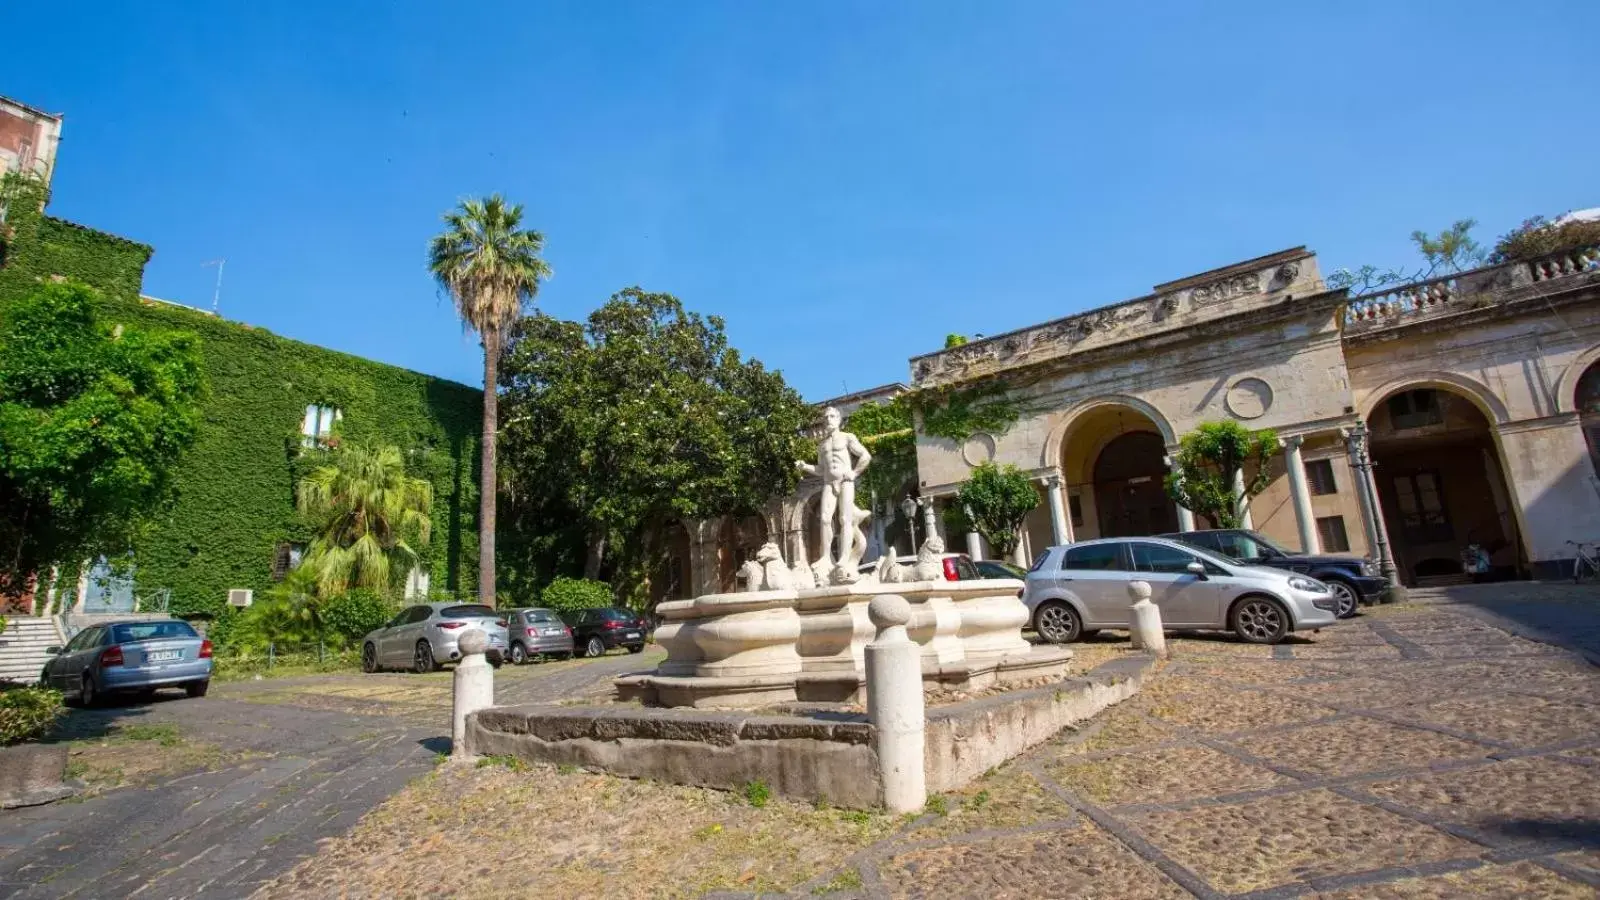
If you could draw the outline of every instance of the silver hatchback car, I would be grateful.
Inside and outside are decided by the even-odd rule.
[[[1292,572],[1243,564],[1192,546],[1160,538],[1111,538],[1052,547],[1039,556],[1026,578],[1024,597],[1035,631],[1045,640],[1056,643],[1073,642],[1102,628],[1127,629],[1130,621],[1128,584],[1136,579],[1149,583],[1165,629],[1223,629],[1233,631],[1244,642],[1274,644],[1292,631],[1322,628],[1336,623],[1337,598],[1323,582]]]
[[[415,605],[403,610],[388,623],[365,636],[362,643],[362,667],[364,672],[375,672],[385,668],[409,668],[419,673],[434,672],[442,663],[459,661],[460,657],[459,640],[468,629],[474,627],[482,630],[488,638],[487,658],[492,665],[499,666],[508,653],[507,624],[505,616],[486,605],[446,601]]]

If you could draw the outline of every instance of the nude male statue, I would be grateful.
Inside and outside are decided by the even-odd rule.
[[[828,407],[824,412],[825,434],[819,441],[816,464],[798,461],[797,465],[803,473],[820,475],[824,485],[820,500],[821,535],[825,560],[831,565],[842,565],[852,558],[852,551],[857,541],[857,524],[854,517],[855,482],[871,461],[870,453],[855,435],[840,430],[842,416],[836,408]],[[840,537],[839,555],[835,558],[833,554],[835,530]]]

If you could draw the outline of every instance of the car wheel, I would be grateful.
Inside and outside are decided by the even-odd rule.
[[[644,644],[629,646],[628,650],[630,654],[636,654],[641,653],[644,649]]]
[[[1035,615],[1034,627],[1039,636],[1048,642],[1058,644],[1068,643],[1078,640],[1082,631],[1082,621],[1076,610],[1066,603],[1059,601],[1053,601],[1041,605]]]
[[[188,697],[193,698],[200,698],[206,696],[209,686],[209,679],[200,681],[194,682],[185,685],[185,689]]]
[[[606,649],[600,638],[596,637],[592,637],[588,642],[586,646],[586,654],[590,657],[598,658],[606,653]]]
[[[1258,644],[1276,644],[1287,634],[1289,622],[1287,611],[1277,601],[1261,597],[1247,597],[1235,607],[1232,616],[1232,629],[1242,641]]]
[[[419,640],[414,651],[414,671],[419,674],[425,674],[433,672],[437,668],[430,645],[427,640]]]
[[[374,673],[378,671],[378,667],[375,644],[368,642],[363,645],[361,660],[362,671],[366,673]]]
[[[82,677],[80,688],[80,704],[86,708],[92,708],[100,704],[100,697],[95,685],[93,677],[86,672]]]
[[[521,666],[527,663],[529,659],[526,649],[520,641],[513,643],[510,649],[510,659],[513,665]]]
[[[1347,583],[1336,579],[1331,579],[1326,582],[1338,603],[1336,613],[1337,617],[1341,619],[1349,618],[1355,615],[1360,605],[1359,595],[1353,587]]]

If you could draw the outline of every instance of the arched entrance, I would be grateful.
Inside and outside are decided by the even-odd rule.
[[[1580,421],[1595,474],[1600,475],[1600,361],[1590,365],[1582,374],[1578,380],[1575,392],[1575,407],[1580,416]]]
[[[1072,419],[1061,442],[1061,468],[1067,484],[1068,512],[1076,539],[1162,534],[1178,530],[1177,508],[1165,493],[1164,480],[1167,473],[1165,429],[1142,410],[1115,401],[1092,406]]]
[[[1108,442],[1098,455],[1093,470],[1093,482],[1100,534],[1104,537],[1140,536],[1178,531],[1176,509],[1164,488],[1166,448],[1160,434],[1150,431],[1136,431],[1119,435]]]
[[[1437,386],[1418,386],[1399,389],[1380,400],[1368,416],[1373,473],[1394,558],[1403,581],[1412,587],[1516,576],[1523,567],[1521,543],[1499,452],[1487,417],[1472,399],[1454,390]],[[1470,545],[1477,545],[1488,558],[1489,572],[1471,573],[1473,556],[1465,552]]]
[[[655,604],[668,600],[685,599],[693,596],[691,552],[692,547],[688,530],[680,521],[668,526],[662,538],[664,546],[662,555],[650,582],[652,608]]]

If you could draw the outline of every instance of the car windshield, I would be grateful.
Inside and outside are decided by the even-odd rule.
[[[525,612],[525,618],[527,622],[543,624],[558,622],[558,618],[553,612],[548,610],[538,609]]]
[[[617,609],[607,609],[602,612],[602,616],[606,619],[614,621],[633,621],[635,618],[634,614],[629,611]]]
[[[191,626],[182,621],[160,621],[144,623],[122,624],[113,626],[113,642],[119,644],[153,640],[179,638],[194,638],[198,636]]]
[[[1259,547],[1271,552],[1264,553],[1258,552],[1256,557],[1279,556],[1291,556],[1292,552],[1276,544],[1259,533],[1254,531],[1243,531],[1240,536],[1242,540],[1252,541]]]
[[[1213,564],[1224,566],[1236,566],[1247,564],[1242,561],[1208,549],[1190,544],[1182,543],[1183,550]]]
[[[485,605],[473,604],[448,607],[442,609],[440,613],[441,617],[449,619],[482,618],[494,618],[498,615],[493,609]]]

